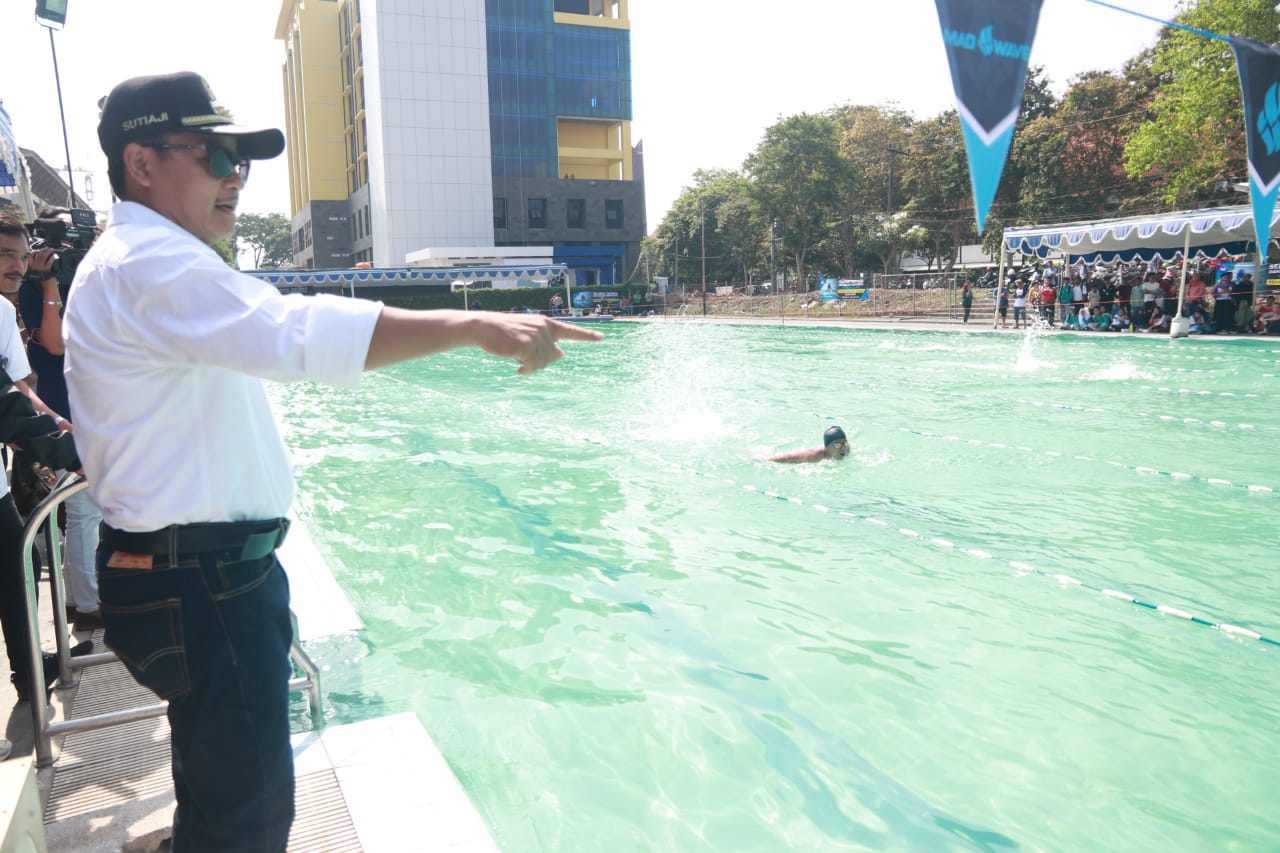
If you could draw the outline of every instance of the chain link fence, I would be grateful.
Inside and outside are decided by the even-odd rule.
[[[823,299],[819,290],[791,290],[770,295],[750,286],[727,288],[731,293],[717,293],[709,287],[705,298],[700,290],[691,289],[685,294],[675,293],[654,297],[645,308],[653,308],[656,314],[670,316],[730,315],[832,317],[931,320],[941,322],[958,322],[963,318],[962,291],[967,274],[963,271],[883,275],[875,274],[864,280],[841,280],[838,287],[839,299]],[[975,287],[971,318],[991,318],[994,312],[992,287]]]

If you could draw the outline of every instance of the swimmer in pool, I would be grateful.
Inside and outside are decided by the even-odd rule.
[[[825,431],[823,437],[824,447],[791,452],[770,457],[769,461],[784,463],[802,463],[819,462],[826,459],[841,460],[847,456],[850,450],[847,438],[842,428],[838,426],[832,426]]]

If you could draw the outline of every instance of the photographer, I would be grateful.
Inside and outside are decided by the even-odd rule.
[[[50,409],[67,419],[66,427],[70,430],[73,419],[63,373],[65,348],[62,338],[63,302],[80,261],[96,236],[96,231],[74,221],[71,211],[59,208],[47,208],[41,211],[32,230],[37,238],[30,268],[19,292],[19,312],[27,331],[27,350],[29,362],[36,376],[35,389]],[[66,499],[65,573],[68,619],[79,631],[102,627],[94,560],[102,514],[88,491],[82,491]],[[31,508],[18,505],[20,514]]]

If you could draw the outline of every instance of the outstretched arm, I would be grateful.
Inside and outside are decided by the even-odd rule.
[[[563,340],[597,341],[603,338],[602,333],[534,314],[512,314],[447,310],[417,311],[384,306],[374,330],[364,366],[367,370],[467,346],[478,346],[490,354],[520,361],[519,374],[529,374],[561,358],[564,354],[557,342]]]
[[[792,464],[799,463],[817,462],[827,457],[825,448],[814,448],[814,449],[791,452],[770,457],[768,461]]]

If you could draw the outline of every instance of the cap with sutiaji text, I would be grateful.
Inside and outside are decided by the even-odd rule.
[[[235,125],[230,117],[221,111],[207,82],[195,72],[178,72],[172,74],[136,77],[121,82],[98,104],[101,110],[98,133],[101,148],[109,159],[120,154],[128,143],[135,140],[152,138],[163,133],[183,132],[206,133],[235,138],[237,156],[248,159],[271,159],[283,152],[285,141],[280,129],[250,129]]]

